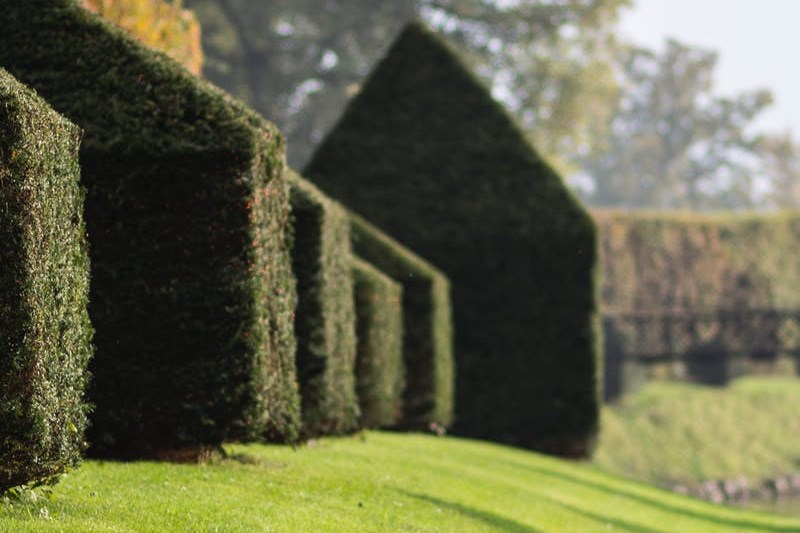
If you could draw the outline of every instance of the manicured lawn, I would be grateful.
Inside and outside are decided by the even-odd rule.
[[[772,377],[751,377],[738,380],[726,388],[715,388],[677,383],[652,383],[641,391],[626,398],[619,405],[605,409],[600,443],[593,462],[604,470],[653,484],[665,484],[712,479],[730,479],[742,475],[753,481],[800,471],[800,379]]]
[[[539,533],[631,532],[635,533],[800,532],[800,521],[714,506],[613,477],[590,466],[573,464],[509,448],[457,439],[371,432],[354,438],[328,439],[294,450],[288,447],[252,445],[228,447],[231,458],[201,466],[143,463],[113,463],[87,462],[55,488],[53,498],[2,507],[0,531],[135,532],[244,532],[493,531]]]

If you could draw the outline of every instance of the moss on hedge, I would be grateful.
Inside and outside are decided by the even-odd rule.
[[[350,212],[353,249],[356,254],[402,285],[403,293],[403,361],[405,368],[405,384],[402,401],[403,413],[396,427],[409,430],[428,430],[435,426],[446,427],[452,423],[453,411],[453,387],[454,373],[452,335],[452,316],[449,281],[441,272],[358,215]]]
[[[419,24],[412,24],[404,31],[319,148],[304,173],[330,195],[356,211],[443,270],[452,282],[457,364],[455,433],[482,437],[566,455],[585,455],[590,449],[598,426],[597,357],[595,283],[596,244],[594,223],[551,168],[537,154],[511,119],[441,39]]]
[[[85,131],[80,157],[83,182],[87,189],[86,217],[93,268],[90,313],[96,329],[91,398],[95,405],[90,436],[93,454],[125,457],[157,455],[180,448],[215,445],[227,439],[269,438],[288,441],[296,438],[300,416],[293,361],[295,351],[292,318],[296,298],[286,229],[289,222],[289,190],[283,178],[284,143],[278,131],[241,104],[192,75],[165,56],[148,49],[70,0],[40,0],[7,3],[0,12],[0,33],[0,63]]]
[[[294,222],[293,267],[297,281],[298,301],[295,322],[297,338],[297,352],[296,361],[302,408],[304,433],[309,436],[350,432],[358,428],[359,411],[355,388],[356,337],[349,220],[346,211],[292,171],[287,176],[291,189],[291,201]]]
[[[89,264],[82,211],[84,194],[79,185],[78,153],[80,137],[78,128],[53,111],[41,98],[0,69],[0,493],[17,485],[46,482],[76,463],[83,449],[87,407],[83,398],[87,365],[92,353],[91,344],[92,330],[87,312],[89,275]]]
[[[355,256],[352,261],[355,293],[358,344],[356,369],[358,398],[361,411],[361,427],[376,428],[392,426],[398,423],[402,414],[402,397],[405,381],[405,370],[403,362],[403,329],[402,286],[379,270]]]

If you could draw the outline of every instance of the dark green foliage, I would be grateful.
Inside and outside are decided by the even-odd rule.
[[[326,197],[315,187],[290,171],[289,177],[294,225],[293,268],[297,281],[298,302],[295,321],[297,340],[297,352],[296,361],[301,400],[304,433],[309,436],[344,433],[358,429],[359,411],[355,388],[356,337],[349,221],[345,210]]]
[[[312,159],[305,174],[321,188],[442,269],[452,282],[457,372],[455,433],[486,438],[565,455],[587,455],[598,426],[597,357],[595,283],[596,244],[594,223],[568,191],[557,174],[535,152],[513,122],[441,40],[420,25],[411,25],[404,31]]]
[[[83,182],[87,189],[86,217],[93,268],[89,311],[97,332],[90,399],[96,404],[89,436],[93,454],[123,457],[157,455],[181,448],[212,446],[231,438],[295,439],[300,421],[293,360],[294,342],[292,318],[295,296],[286,228],[289,222],[288,186],[283,179],[283,141],[277,130],[239,103],[189,73],[163,55],[150,51],[69,0],[37,0],[5,3],[0,13],[0,63],[85,131],[80,156]]]
[[[361,411],[361,427],[376,428],[395,425],[402,415],[402,395],[404,387],[402,286],[363,260],[354,257],[352,263],[355,293],[358,344],[356,369],[358,398]]]
[[[359,256],[402,285],[403,299],[403,363],[405,367],[405,385],[402,402],[403,412],[397,427],[412,430],[428,430],[433,428],[450,426],[453,414],[453,383],[454,377],[451,304],[449,281],[442,273],[406,248],[357,215],[351,213],[351,228],[354,252]]]
[[[79,185],[78,153],[80,134],[79,129],[54,112],[32,91],[18,83],[5,71],[0,68],[0,493],[17,485],[47,482],[77,462],[83,449],[87,407],[83,400],[87,364],[91,356],[92,331],[87,310],[89,285],[89,265],[83,218],[83,192]]]

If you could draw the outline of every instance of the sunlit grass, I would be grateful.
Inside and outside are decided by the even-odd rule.
[[[759,377],[742,379],[723,389],[676,383],[654,383],[604,412],[602,434],[594,463],[606,470],[647,482],[662,484],[710,479],[729,479],[741,475],[756,480],[794,472],[800,468],[800,379]]]
[[[53,500],[19,503],[0,514],[0,531],[133,532],[247,532],[492,531],[550,533],[609,531],[641,533],[711,533],[725,531],[772,532],[800,531],[800,521],[718,507],[610,476],[595,469],[505,447],[448,438],[378,433],[368,433],[362,438],[327,439],[296,450],[286,447],[253,445],[228,447],[231,458],[203,466],[144,463],[87,463],[55,488]]]

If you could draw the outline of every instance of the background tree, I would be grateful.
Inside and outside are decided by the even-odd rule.
[[[612,27],[620,8],[630,0],[525,0],[494,2],[483,0],[396,0],[376,3],[363,0],[279,0],[257,3],[246,0],[188,0],[186,4],[195,10],[203,25],[207,77],[244,99],[270,119],[276,122],[289,139],[289,160],[294,166],[302,166],[318,141],[340,115],[347,101],[402,27],[414,17],[422,17],[453,40],[467,54],[498,97],[516,113],[541,150],[553,158],[570,150],[585,150],[603,135],[596,135],[594,129],[605,127],[604,112],[612,107],[609,99],[616,98],[608,51],[614,43]]]
[[[197,75],[201,72],[203,60],[200,26],[193,13],[187,9],[183,9],[181,0],[168,1],[160,0],[82,0],[84,7],[99,14],[130,32],[143,43],[166,53]]]
[[[689,46],[670,39],[661,53],[630,47],[619,55],[622,95],[608,125],[610,136],[605,150],[591,153],[577,161],[593,185],[584,197],[594,205],[607,206],[705,209],[754,207],[759,199],[754,179],[758,170],[760,137],[750,131],[753,120],[773,101],[769,91],[762,90],[739,94],[733,97],[718,97],[713,90],[713,75],[718,60],[715,52]]]
[[[765,179],[767,190],[765,197],[765,204],[771,207],[800,209],[800,146],[790,130],[779,134],[766,135],[761,141],[759,148],[760,158],[762,166],[760,175]]]

